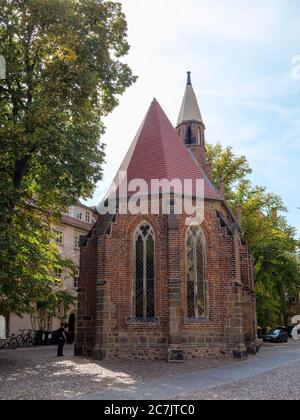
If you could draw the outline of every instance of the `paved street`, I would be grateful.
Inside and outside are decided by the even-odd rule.
[[[206,359],[188,362],[182,365],[171,365],[161,362],[97,362],[72,356],[73,346],[66,347],[64,359],[55,358],[55,348],[28,349],[12,351],[0,351],[0,399],[140,399],[170,399],[174,400],[199,399],[300,399],[300,342],[290,342],[289,345],[264,345],[257,357],[251,357],[246,361],[234,361],[230,359]]]

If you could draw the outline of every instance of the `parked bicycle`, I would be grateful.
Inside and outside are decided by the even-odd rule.
[[[32,330],[20,330],[21,334],[20,333],[17,337],[17,341],[18,347],[30,347],[34,345],[35,343],[35,332]]]
[[[15,349],[18,347],[18,343],[17,338],[15,334],[12,334],[9,336],[4,340],[0,340],[0,349]]]

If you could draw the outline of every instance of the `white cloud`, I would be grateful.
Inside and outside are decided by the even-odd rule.
[[[283,183],[291,185],[288,178],[292,176],[286,167],[286,157],[281,146],[283,142],[295,150],[299,150],[300,127],[299,108],[300,82],[291,78],[291,58],[300,54],[300,23],[299,0],[184,0],[121,0],[129,25],[130,54],[126,59],[140,79],[121,99],[120,105],[106,120],[107,131],[103,139],[107,146],[107,162],[104,181],[100,185],[96,197],[99,201],[124,157],[154,96],[155,95],[174,124],[177,118],[182,98],[187,70],[193,70],[193,82],[207,127],[208,141],[220,141],[233,146],[237,153],[246,153],[261,179],[261,183],[269,183],[271,188],[275,185],[270,181],[274,164],[283,173],[280,177]],[[278,124],[285,128],[278,132],[270,133]]]
[[[250,2],[245,0],[184,0],[153,0],[149,1],[133,0],[121,0],[125,11],[132,20],[130,27],[130,33],[133,39],[138,38],[140,44],[150,40],[152,46],[157,48],[175,37],[181,39],[190,34],[198,36],[220,37],[225,43],[227,39],[232,40],[260,41],[273,40],[277,29],[282,23],[282,18],[286,10],[287,2],[283,0],[254,0]]]

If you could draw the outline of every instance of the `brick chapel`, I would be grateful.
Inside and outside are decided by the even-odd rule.
[[[120,169],[126,171],[128,180],[142,179],[149,183],[152,179],[169,180],[204,180],[204,221],[199,225],[186,223],[187,215],[173,212],[155,214],[124,214],[120,210],[113,214],[101,215],[89,235],[81,239],[81,251],[76,355],[90,355],[97,359],[144,359],[177,361],[209,355],[223,355],[255,349],[256,335],[256,305],[252,255],[243,238],[240,207],[235,215],[226,204],[223,185],[218,192],[211,180],[211,168],[206,159],[205,136],[205,127],[189,74],[176,130],[172,125],[158,102],[154,100]],[[163,195],[161,189],[157,194],[157,201],[161,200]]]

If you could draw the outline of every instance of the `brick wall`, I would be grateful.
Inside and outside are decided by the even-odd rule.
[[[80,258],[80,273],[78,295],[77,318],[77,336],[75,350],[75,355],[85,355],[91,352],[95,344],[95,328],[96,306],[96,292],[97,270],[98,249],[97,244],[97,231],[95,227],[92,233],[92,237],[88,239],[85,246],[81,247]]]
[[[213,354],[225,354],[234,349],[244,347],[246,337],[255,340],[256,319],[255,314],[255,296],[253,288],[253,273],[251,256],[247,247],[241,243],[240,233],[237,226],[233,233],[222,227],[216,210],[221,210],[226,217],[231,218],[224,206],[217,202],[205,201],[205,220],[202,226],[206,240],[208,299],[208,319],[193,320],[187,319],[186,289],[186,238],[187,228],[184,214],[171,223],[166,215],[146,216],[118,215],[111,227],[110,235],[97,235],[97,227],[93,234],[81,251],[81,270],[78,315],[78,337],[76,349],[77,354],[87,354],[92,352],[95,358],[115,358],[166,359],[169,348],[177,348],[183,351],[186,358],[198,357]],[[149,322],[141,322],[133,319],[133,238],[136,228],[144,221],[150,223],[155,233],[155,255],[156,259],[155,286],[155,309],[156,319]]]

